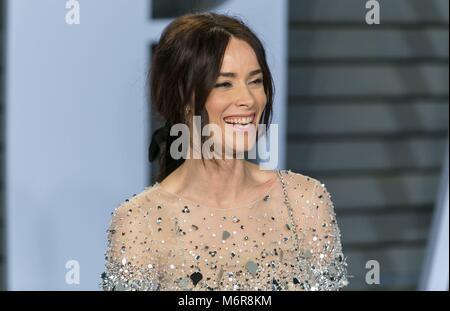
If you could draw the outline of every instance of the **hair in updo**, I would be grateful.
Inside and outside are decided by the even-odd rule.
[[[170,145],[177,137],[169,135],[170,126],[179,123],[189,124],[186,118],[186,110],[190,109],[193,114],[201,117],[202,127],[210,122],[205,107],[205,103],[219,76],[224,54],[229,42],[232,37],[246,41],[254,50],[263,75],[263,85],[267,100],[261,119],[262,123],[268,127],[271,121],[274,90],[272,76],[267,63],[265,50],[261,42],[254,32],[239,18],[210,12],[186,14],[177,18],[166,27],[154,51],[149,71],[150,80],[148,85],[151,93],[150,99],[152,104],[158,112],[166,121],[165,125],[154,132],[149,150],[149,160],[153,161],[158,158],[160,163],[158,181],[162,180],[183,163],[184,159],[173,159],[170,154]]]

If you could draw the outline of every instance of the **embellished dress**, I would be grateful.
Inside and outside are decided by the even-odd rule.
[[[102,290],[161,290],[165,291],[240,290],[261,291],[282,290],[338,290],[348,284],[347,265],[342,249],[340,232],[330,195],[325,186],[315,179],[289,170],[279,170],[267,190],[256,200],[246,205],[227,208],[211,208],[169,192],[156,183],[121,203],[113,212],[108,234],[108,243],[105,255],[106,262],[99,286]]]

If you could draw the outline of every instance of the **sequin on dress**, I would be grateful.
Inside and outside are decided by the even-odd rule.
[[[263,196],[249,205],[221,209],[204,206],[167,191],[158,182],[122,203],[114,210],[108,233],[105,270],[101,276],[100,288],[104,290],[223,290],[264,290],[337,290],[348,285],[347,264],[342,250],[340,233],[331,197],[324,184],[313,178],[287,170],[279,170],[277,178]]]

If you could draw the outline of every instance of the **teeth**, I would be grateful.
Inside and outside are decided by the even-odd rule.
[[[224,121],[228,123],[239,124],[247,124],[252,122],[253,120],[253,116],[248,116],[250,117],[230,117],[224,118]]]

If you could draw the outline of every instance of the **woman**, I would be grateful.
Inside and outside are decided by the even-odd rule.
[[[154,53],[151,68],[151,99],[157,110],[167,121],[165,126],[154,133],[150,150],[150,160],[160,157],[160,177],[155,184],[122,203],[113,213],[106,255],[106,269],[102,276],[101,287],[106,290],[337,290],[347,284],[346,261],[341,248],[340,235],[330,195],[322,183],[313,178],[289,171],[262,170],[257,165],[236,156],[240,152],[247,152],[255,146],[257,125],[270,123],[273,97],[272,78],[265,57],[265,51],[259,39],[242,21],[228,16],[212,13],[195,13],[176,18],[164,31]],[[201,126],[214,125],[219,130],[195,143],[193,137],[189,136],[189,149],[184,158],[176,159],[171,148],[177,137],[169,134],[169,129],[176,124],[185,124],[195,133],[194,116],[201,117]],[[192,157],[193,152],[201,150],[207,138],[226,143],[212,147],[213,158],[202,155],[201,159]],[[237,144],[233,135],[245,138],[244,144]],[[226,150],[231,150],[232,158],[224,157]]]

